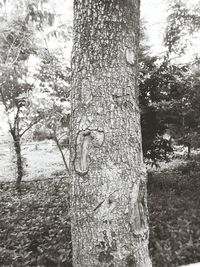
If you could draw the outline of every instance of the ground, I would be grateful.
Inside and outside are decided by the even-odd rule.
[[[25,174],[23,180],[28,180],[39,179],[47,177],[49,178],[57,172],[64,170],[64,165],[60,153],[55,144],[52,140],[46,140],[39,142],[30,142],[26,143],[22,142],[22,153],[24,160],[24,164]],[[9,140],[8,142],[0,143],[0,181],[12,181],[16,179],[16,168],[14,160],[15,156],[12,144]],[[66,157],[68,158],[68,154],[65,150]]]
[[[53,145],[49,142],[40,142],[36,148],[36,144],[24,146],[23,150],[26,154],[27,158],[27,171],[31,173],[25,177],[26,181],[22,182],[22,189],[20,193],[15,191],[14,182],[6,183],[10,180],[7,174],[0,183],[0,241],[0,266],[3,267],[27,267],[31,266],[44,267],[71,267],[71,261],[70,217],[69,208],[69,192],[70,188],[68,175],[63,175],[63,166],[59,153]],[[148,185],[148,201],[150,220],[150,253],[152,257],[153,266],[160,267],[174,267],[194,262],[200,262],[200,252],[199,248],[200,240],[200,178],[200,170],[199,157],[189,161],[177,159],[167,165],[162,163],[160,168],[156,170],[154,169],[149,172]],[[1,170],[3,161],[8,155],[4,147],[5,151],[1,150]],[[31,177],[36,180],[30,181]]]
[[[148,199],[150,222],[150,251],[153,258],[153,266],[167,266],[174,267],[195,262],[200,262],[200,252],[199,248],[200,240],[200,208],[200,169],[184,173],[181,172],[185,168],[179,167],[178,168],[160,172],[154,173],[149,177],[148,186]]]

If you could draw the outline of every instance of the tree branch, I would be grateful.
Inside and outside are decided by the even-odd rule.
[[[21,133],[18,135],[21,137],[30,129],[42,119],[40,118],[37,119],[37,120],[32,123]]]
[[[16,36],[13,40],[12,44],[9,43],[10,47],[6,56],[5,64],[9,63],[8,62],[8,59],[12,49],[16,40],[18,36]]]
[[[20,108],[20,106],[17,106],[17,110],[16,114],[14,118],[14,128],[13,126],[15,132],[17,126],[18,129],[19,123],[18,123]]]
[[[55,141],[58,148],[61,154],[65,167],[69,175],[70,173],[69,168],[65,158],[65,156],[60,145],[59,141],[57,137],[57,134],[55,129],[53,129],[53,134],[54,134],[53,138],[54,136],[54,141]]]

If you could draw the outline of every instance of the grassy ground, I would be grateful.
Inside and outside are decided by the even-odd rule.
[[[184,171],[188,168],[178,168],[175,170],[154,174],[149,178],[148,189],[149,194],[148,199],[150,222],[150,250],[153,260],[153,266],[160,266],[173,267],[196,262],[200,262],[200,170],[192,171],[194,170]]]
[[[36,142],[22,143],[22,155],[24,159],[24,166],[25,174],[23,180],[41,179],[47,177],[51,177],[53,173],[63,170],[64,166],[60,153],[54,142],[51,140],[46,140],[44,141]],[[12,142],[8,142],[6,143],[0,144],[0,181],[11,181],[16,180],[17,175],[16,172],[16,165],[13,159],[17,157],[15,157],[15,153],[13,149]],[[64,152],[68,161],[68,154],[65,148]]]
[[[70,231],[68,194],[69,190],[69,186],[66,179],[55,178],[41,181],[35,181],[23,182],[21,195],[15,191],[13,183],[1,183],[0,186],[0,253],[0,267],[21,267],[25,266],[56,267],[71,267],[71,250]],[[200,173],[198,170],[183,174],[183,169],[178,169],[173,171],[152,173],[149,178],[148,188],[149,196],[150,226],[150,250],[153,260],[153,266],[160,267],[171,267],[194,262],[200,261],[200,196]]]
[[[1,213],[0,222],[0,266],[3,267],[7,266],[11,267],[40,266],[52,267],[57,266],[61,267],[70,266],[71,256],[70,225],[68,211],[69,211],[68,194],[69,189],[66,179],[59,179],[55,178],[41,181],[23,182],[21,194],[17,193],[14,188],[12,183],[1,184],[0,191],[0,215]]]

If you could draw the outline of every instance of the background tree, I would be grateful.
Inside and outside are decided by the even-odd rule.
[[[194,84],[197,84],[197,66],[194,62],[197,60],[186,56],[190,48],[192,48],[192,41],[199,30],[198,7],[192,6],[189,7],[184,1],[169,1],[169,13],[164,41],[166,52],[163,56],[150,56],[149,48],[146,44],[145,36],[143,33],[140,48],[140,104],[142,111],[142,127],[143,145],[144,157],[154,164],[155,160],[167,159],[167,153],[172,152],[171,139],[168,140],[162,137],[167,130],[178,145],[183,144],[188,147],[188,158],[190,154],[191,147],[198,148],[198,118],[199,110],[195,102],[193,104],[194,98],[198,99],[198,90],[197,85],[194,89]]]
[[[168,3],[169,14],[168,17],[166,31],[164,39],[164,43],[167,48],[168,54],[169,55],[171,54],[172,57],[183,55],[187,51],[189,46],[191,48],[192,43],[191,39],[199,30],[200,26],[199,7],[199,2],[195,5],[186,1],[180,0],[170,0]]]
[[[69,94],[70,92],[70,84],[69,86],[71,76],[70,69],[66,66],[61,65],[61,62],[54,56],[47,53],[43,58],[41,62],[38,70],[35,76],[36,80],[40,82],[37,88],[37,92],[32,93],[31,97],[31,101],[32,109],[37,111],[41,119],[39,124],[40,128],[45,126],[45,129],[49,129],[49,138],[52,138],[55,142],[61,154],[64,165],[68,173],[69,173],[68,161],[62,147],[68,148],[69,142],[69,130],[70,108]],[[36,141],[38,132],[35,130],[34,137]]]
[[[34,46],[32,44],[32,40],[33,32],[27,26],[24,20],[24,17],[19,17],[9,21],[5,20],[1,29],[1,45],[0,49],[1,63],[0,67],[1,71],[0,81],[1,85],[0,90],[0,99],[3,104],[6,115],[7,116],[11,135],[13,139],[16,154],[17,172],[17,180],[16,185],[18,189],[23,175],[23,170],[21,150],[21,138],[27,130],[33,126],[37,122],[37,118],[34,118],[29,124],[25,118],[30,112],[27,108],[25,100],[29,92],[33,88],[32,84],[28,82],[28,70],[25,63],[29,56],[34,50]]]
[[[60,22],[60,16],[54,14],[52,10],[51,1],[22,1],[18,2],[12,1],[10,2],[4,1],[0,14],[0,18],[2,22],[1,33],[1,44],[0,48],[1,64],[1,68],[2,74],[0,78],[1,84],[1,99],[4,106],[5,112],[8,118],[10,130],[14,143],[17,160],[17,187],[19,188],[23,173],[23,168],[21,150],[21,146],[22,136],[40,120],[44,118],[45,109],[41,113],[41,105],[36,106],[40,112],[33,108],[34,104],[32,102],[39,89],[49,90],[51,87],[51,94],[48,95],[51,102],[55,96],[54,103],[57,101],[56,97],[61,97],[62,92],[68,87],[69,75],[67,77],[62,74],[70,71],[67,67],[67,63],[63,56],[64,53],[61,47],[65,50],[66,46],[51,47],[52,42],[62,43],[70,40],[71,28],[69,20],[66,27],[65,21]],[[39,71],[34,63],[35,60],[41,67]],[[54,134],[54,140],[59,141]],[[57,107],[56,115],[60,109]],[[7,11],[7,3],[10,7]],[[48,120],[50,120],[50,114],[48,114]],[[47,70],[48,75],[44,73]],[[63,158],[62,150],[60,150]],[[40,70],[40,75],[37,74]],[[38,79],[41,82],[38,84]]]
[[[72,220],[73,266],[151,266],[148,251],[148,230],[146,196],[146,172],[143,163],[140,128],[140,120],[138,103],[137,72],[137,65],[139,34],[139,1],[74,1],[75,18],[74,25],[74,42],[72,60],[73,77],[72,82],[71,105],[70,168],[72,179],[72,191],[71,198]]]
[[[169,1],[169,9],[170,13],[168,19],[164,41],[164,43],[167,49],[165,61],[166,71],[168,73],[169,79],[167,79],[168,89],[165,94],[166,95],[165,104],[160,103],[160,112],[161,116],[168,118],[168,127],[171,131],[173,138],[180,144],[185,144],[188,148],[188,158],[190,155],[191,146],[197,147],[199,138],[198,128],[199,120],[198,121],[199,107],[195,104],[199,99],[198,86],[193,86],[198,83],[197,66],[193,63],[197,60],[191,56],[188,49],[196,49],[193,44],[195,37],[198,39],[200,26],[199,21],[199,6],[190,5],[185,1],[175,1]],[[184,58],[189,54],[190,58],[187,58],[186,63],[184,63]]]
[[[157,62],[159,57],[150,55],[150,47],[146,46],[146,42],[145,38],[140,40],[139,61],[139,97],[141,113],[142,139],[143,151],[145,159],[152,164],[156,164],[156,160],[157,161],[162,158],[162,154],[160,150],[161,137],[163,134],[166,128],[163,122],[158,119],[158,115],[159,111],[153,106],[151,104],[160,100],[159,88],[162,77],[159,73],[160,66]]]

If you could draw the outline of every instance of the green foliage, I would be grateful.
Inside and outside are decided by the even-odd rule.
[[[28,27],[25,21],[25,16],[20,13],[10,18],[5,20],[2,24],[0,29],[1,33],[0,38],[0,58],[1,62],[0,67],[1,72],[0,79],[0,100],[3,104],[8,119],[10,130],[13,136],[17,137],[19,139],[23,135],[25,130],[29,128],[31,124],[27,120],[28,115],[30,115],[29,111],[27,107],[26,99],[29,93],[33,89],[33,85],[28,81],[29,71],[26,63],[30,55],[36,52],[35,46],[33,40],[33,32],[32,28]]]
[[[170,13],[168,17],[168,21],[164,41],[165,46],[168,48],[168,52],[170,53],[174,52],[180,55],[184,53],[187,46],[190,41],[191,36],[200,29],[200,22],[199,9],[198,5],[193,7],[188,8],[185,2],[181,0],[171,0],[173,1],[169,1],[169,11]]]
[[[184,53],[187,42],[192,34],[200,30],[198,7],[189,8],[183,1],[173,0],[169,2],[169,13],[164,44],[167,49],[166,55],[161,58],[155,57],[151,57],[149,49],[145,44],[143,35],[141,42],[139,58],[140,70],[139,80],[140,96],[140,105],[142,112],[141,116],[142,122],[143,149],[145,157],[154,161],[163,157],[162,153],[163,149],[166,151],[164,147],[161,148],[161,144],[164,144],[162,137],[166,130],[170,131],[170,134],[178,144],[183,144],[188,146],[188,155],[191,147],[196,148],[200,146],[199,138],[200,134],[199,127],[200,108],[199,87],[199,75],[198,56],[194,63],[190,64],[177,64],[171,59],[171,55]]]
[[[58,96],[61,98],[68,98],[69,96],[70,89],[69,85],[71,80],[71,70],[62,60],[62,59],[57,58],[57,56],[47,50],[43,50],[45,51],[40,51],[40,57],[41,61],[37,69],[37,71],[35,75],[35,78],[40,82],[39,86],[42,92],[43,91],[50,92],[52,96],[53,95]]]
[[[21,137],[31,128],[41,120],[46,126],[52,130],[56,141],[58,144],[57,132],[64,126],[69,125],[69,101],[67,101],[69,94],[69,83],[70,77],[69,70],[66,66],[66,60],[64,60],[64,49],[71,36],[71,27],[69,21],[59,22],[60,14],[52,13],[51,1],[32,0],[30,1],[21,1],[17,3],[12,1],[9,12],[0,12],[0,16],[3,22],[0,28],[0,58],[1,62],[0,69],[3,73],[0,77],[0,100],[3,104],[8,120],[11,134],[15,145],[17,139],[18,149],[16,151],[18,160],[18,167],[21,158],[20,151]],[[62,45],[53,49],[48,48],[52,45],[52,40]],[[44,93],[43,98],[37,97],[37,93]],[[41,68],[37,69],[37,65],[32,62],[36,61]],[[21,176],[18,171],[18,176]]]
[[[49,131],[45,128],[46,129],[41,129],[41,125],[40,124],[36,126],[33,132],[33,140],[36,141],[41,141],[51,139],[53,139],[53,137],[50,131]]]
[[[164,61],[160,66],[157,62],[158,58],[156,57],[149,57],[147,48],[141,46],[140,53],[140,59],[139,63],[140,67],[139,80],[139,84],[140,96],[139,96],[141,112],[142,140],[143,138],[143,149],[144,157],[149,161],[147,162],[154,164],[158,164],[155,162],[162,159],[166,159],[166,154],[171,152],[168,145],[165,141],[162,136],[167,128],[167,123],[165,119],[160,118],[160,114],[162,109],[157,107],[161,102],[166,101],[165,99],[168,99],[169,90],[168,85],[170,77],[171,78],[170,74],[166,70],[166,65]]]
[[[68,139],[69,127],[70,109],[69,92],[70,88],[69,84],[70,78],[70,70],[67,66],[62,66],[60,61],[54,56],[47,53],[43,57],[37,73],[35,76],[39,84],[37,94],[33,94],[31,98],[31,104],[33,109],[37,110],[41,119],[40,124],[46,127],[46,134],[53,139],[58,141],[62,141],[63,137]],[[44,128],[43,130],[44,134],[45,134]]]
[[[1,192],[0,197],[1,204],[0,209],[1,214],[0,223],[0,237],[1,241],[0,250],[0,266],[44,266],[48,267],[52,266],[71,266],[71,245],[69,211],[68,193],[69,189],[66,179],[55,179],[53,180],[35,181],[22,184],[21,192],[20,196],[11,185],[13,184],[1,184],[0,189]]]
[[[31,53],[35,53],[35,48],[33,40],[33,33],[32,28],[28,27],[25,21],[24,22],[24,17],[18,17],[13,19],[9,21],[4,22],[1,26],[0,31],[1,35],[0,50],[1,63],[6,65],[10,64],[12,65],[16,63],[21,60],[25,61],[24,60],[28,59],[28,58]]]
[[[54,179],[48,179],[40,181],[22,182],[21,194],[17,193],[12,183],[8,183],[0,184],[0,211],[1,215],[0,222],[0,236],[1,240],[0,253],[0,266],[39,266],[48,267],[71,266],[72,257],[71,244],[69,201],[69,194],[70,186],[67,182],[66,178],[55,177]],[[153,174],[149,177],[148,188],[150,219],[150,250],[152,257],[154,266],[177,266],[200,261],[199,244],[200,233],[199,229],[200,219],[199,207],[200,183],[199,177],[200,173],[200,168],[199,163],[191,161],[172,170]],[[190,173],[181,174],[184,168],[192,170]]]
[[[54,24],[55,14],[46,10],[43,10],[43,5],[44,1],[43,1],[37,0],[33,0],[29,2],[28,3],[27,7],[28,13],[27,11],[26,21],[27,23],[30,21],[36,25],[38,27],[43,27],[44,25],[45,24],[51,26]],[[48,3],[48,1],[45,1],[46,2]]]
[[[27,69],[23,66],[19,64],[11,66],[2,68],[2,72],[0,77],[1,91],[3,96],[2,97],[5,102],[4,104],[6,105],[6,109],[11,110],[17,107],[24,106],[25,104],[22,97],[20,96],[28,94],[33,88],[32,84],[28,83],[25,79],[27,73]]]
[[[192,69],[190,64],[177,65],[165,59],[159,64],[156,57],[151,57],[143,51],[141,51],[140,58],[140,71],[139,82],[140,92],[140,105],[142,112],[141,120],[142,122],[143,149],[145,157],[154,161],[163,157],[161,152],[164,148],[165,151],[164,145],[161,149],[161,144],[163,144],[162,135],[168,130],[172,138],[179,144],[183,144],[188,146],[188,151],[192,148],[198,148],[200,145],[200,127],[199,129],[200,107],[199,72],[198,61],[193,62]]]
[[[140,72],[139,79],[140,99],[142,130],[144,156],[152,161],[152,163],[164,157],[162,151],[166,151],[165,147],[160,147],[164,144],[162,136],[166,131],[170,132],[171,137],[179,144],[183,144],[188,146],[188,157],[191,149],[200,147],[200,131],[199,124],[200,113],[199,69],[199,60],[197,56],[193,63],[178,64],[171,58],[174,56],[179,56],[184,53],[192,35],[200,30],[199,10],[198,6],[191,6],[183,0],[172,0],[168,2],[169,8],[169,13],[164,41],[164,44],[167,50],[166,54],[160,58],[155,56],[150,56],[150,49],[146,44],[144,26],[142,29],[142,34],[139,57]]]
[[[200,233],[199,229],[200,219],[199,205],[200,185],[199,174],[200,176],[200,167],[194,167],[194,162],[180,167],[170,171],[165,171],[153,174],[149,177],[148,188],[149,196],[148,201],[150,220],[150,251],[153,261],[153,266],[179,266],[200,261],[199,243]],[[191,170],[191,165],[193,171],[182,174],[183,169]],[[195,166],[199,165],[195,162]]]
[[[180,144],[188,144],[192,147],[196,148],[200,146],[199,139],[199,121],[200,109],[198,104],[200,100],[199,95],[199,87],[196,85],[200,83],[199,82],[198,76],[195,72],[190,70],[188,65],[182,67],[170,65],[169,72],[172,78],[168,82],[167,90],[165,93],[165,99],[153,104],[156,109],[160,111],[159,115],[161,120],[162,118],[168,125],[168,129],[170,129],[172,137]]]

